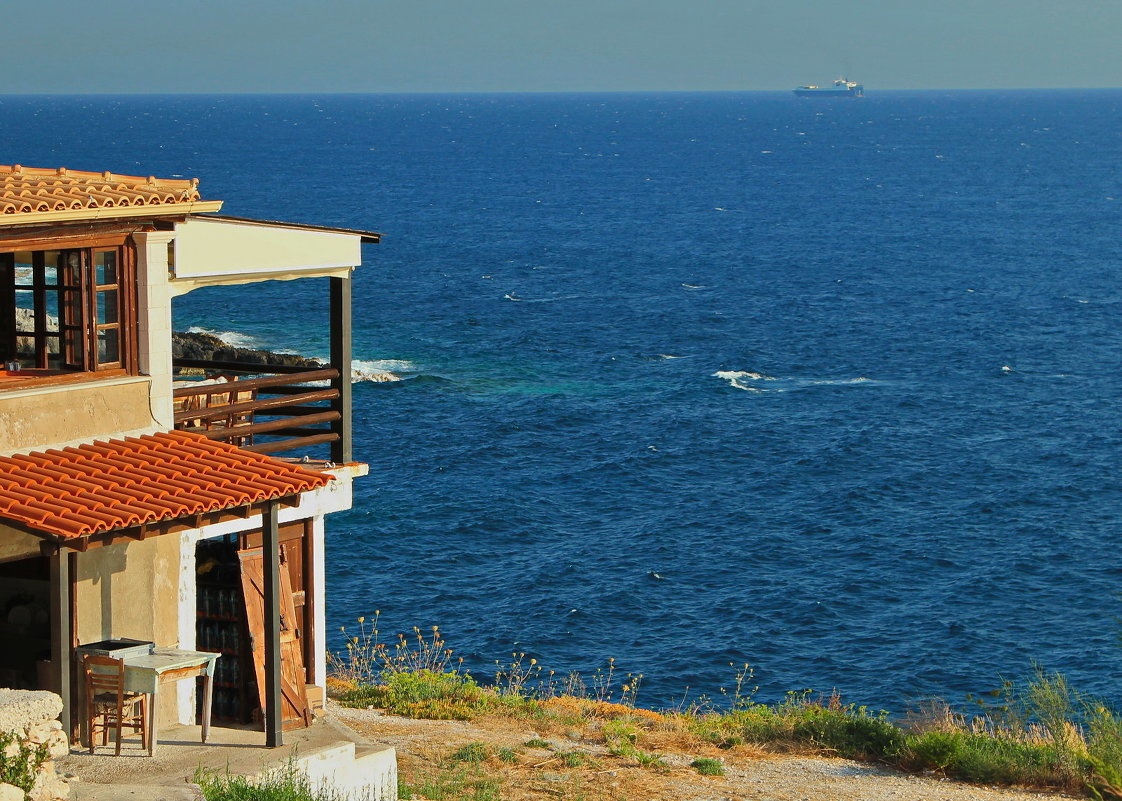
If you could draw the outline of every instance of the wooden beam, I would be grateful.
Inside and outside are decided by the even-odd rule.
[[[331,459],[338,464],[353,462],[352,444],[351,385],[352,335],[352,286],[350,278],[331,277],[330,282],[330,312],[331,366],[339,371],[339,377],[332,380],[332,385],[339,390],[339,397],[332,402],[332,408],[340,413],[341,417],[332,427],[340,438],[331,444]]]
[[[52,690],[62,697],[63,708],[60,718],[68,739],[72,735],[74,700],[71,696],[71,664],[72,644],[70,551],[59,547],[53,551],[49,557],[50,595],[50,626]]]
[[[263,558],[264,654],[265,658],[264,683],[266,747],[273,748],[283,745],[283,703],[281,686],[280,613],[280,564],[279,505],[270,501],[266,507],[263,517]]]

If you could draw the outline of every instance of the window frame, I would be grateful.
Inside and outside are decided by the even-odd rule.
[[[0,319],[0,363],[19,358],[17,339],[31,336],[35,345],[31,364],[24,368],[38,376],[138,374],[138,337],[136,247],[130,236],[12,240],[0,244],[0,300],[5,314]],[[33,332],[16,324],[17,292],[32,291],[32,306],[35,311]],[[16,278],[17,254],[31,254],[31,285]],[[113,279],[99,285],[98,257],[100,253],[103,267],[108,261],[114,268],[111,272],[101,271],[102,277]],[[102,350],[99,343],[116,339],[116,352]],[[48,329],[48,308],[55,316],[55,330]],[[55,268],[54,283],[47,282],[50,269]],[[46,263],[57,253],[54,264]],[[58,343],[52,354],[51,343]]]

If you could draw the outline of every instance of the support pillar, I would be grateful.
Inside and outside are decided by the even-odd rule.
[[[51,667],[53,690],[62,698],[63,708],[60,718],[68,738],[72,736],[73,726],[73,700],[71,696],[72,651],[71,603],[70,598],[71,576],[70,551],[59,547],[49,555],[50,593]]]
[[[339,391],[340,397],[333,402],[332,408],[341,414],[341,419],[333,424],[334,429],[339,435],[339,439],[331,444],[331,458],[337,465],[353,461],[352,445],[351,386],[352,339],[352,287],[350,278],[330,277],[330,330],[331,366],[340,372],[339,378],[333,380],[333,387]]]
[[[279,505],[273,500],[267,504],[263,517],[263,556],[264,658],[264,683],[266,747],[273,748],[283,745],[283,706],[281,677],[280,622],[280,566]]]

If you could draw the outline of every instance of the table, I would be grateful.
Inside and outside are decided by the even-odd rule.
[[[158,688],[162,684],[200,676],[205,676],[201,739],[204,744],[209,736],[215,666],[219,653],[166,648],[154,648],[152,653],[124,657],[126,691],[149,694],[147,730],[149,756],[153,756],[157,733]]]

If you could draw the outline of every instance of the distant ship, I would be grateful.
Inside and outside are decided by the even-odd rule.
[[[834,81],[832,86],[804,85],[793,90],[795,95],[802,97],[864,97],[864,89],[862,85],[843,77]]]

